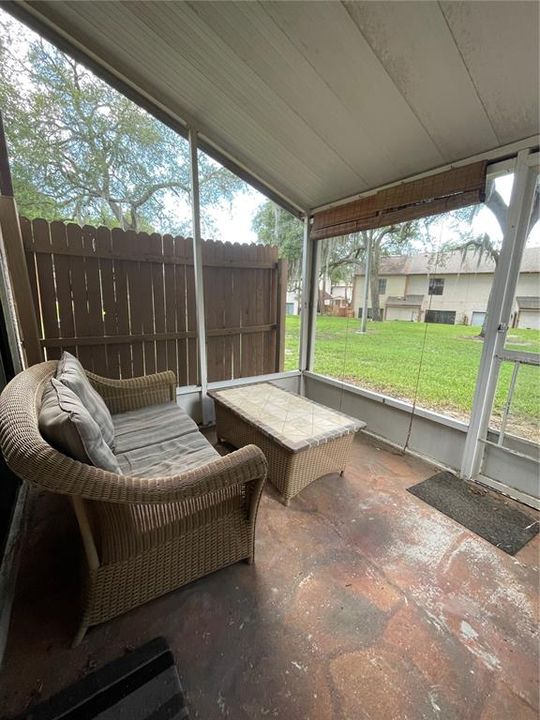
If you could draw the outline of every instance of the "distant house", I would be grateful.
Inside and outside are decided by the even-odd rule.
[[[330,289],[330,298],[328,303],[329,307],[327,311],[334,315],[345,316],[350,313],[352,294],[352,285],[343,285],[332,285]]]
[[[286,296],[286,315],[298,315],[300,311],[300,295],[298,291],[292,290],[288,290]]]
[[[333,300],[332,296],[327,290],[319,288],[319,293],[318,297],[319,299],[319,312],[330,313],[332,308]]]
[[[344,315],[351,305],[352,289],[352,285],[336,285],[331,287],[331,292],[319,290],[319,304],[323,303],[324,309],[319,306],[319,311],[328,314]],[[294,290],[288,290],[286,300],[286,315],[298,315],[300,311],[301,295],[300,291]]]
[[[451,324],[482,325],[484,320],[495,268],[494,261],[485,257],[478,261],[478,256],[469,251],[465,256],[460,251],[445,253],[429,253],[410,256],[389,256],[381,259],[378,288],[382,320],[422,321]],[[540,248],[527,248],[524,252],[512,316],[512,327],[540,329]],[[361,316],[365,273],[362,266],[355,275],[353,289],[353,304],[355,316]],[[371,314],[371,306],[368,310],[368,318]]]

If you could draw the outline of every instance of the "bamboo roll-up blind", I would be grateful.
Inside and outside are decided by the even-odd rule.
[[[313,240],[326,239],[376,227],[394,224],[442,213],[484,201],[485,197],[486,160],[448,170],[431,176],[408,182],[382,190],[372,195],[329,209],[315,213],[310,235]]]

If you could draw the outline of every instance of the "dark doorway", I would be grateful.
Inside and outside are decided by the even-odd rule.
[[[425,322],[429,323],[446,324],[455,324],[456,311],[431,310],[427,310],[425,316]]]
[[[372,308],[368,308],[367,314],[367,318],[369,319],[373,319],[373,312]],[[363,308],[359,306],[358,313],[358,319],[362,319],[363,312]],[[379,320],[382,321],[383,319],[383,309],[379,309]]]

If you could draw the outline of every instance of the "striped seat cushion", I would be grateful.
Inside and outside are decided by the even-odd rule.
[[[180,437],[147,445],[118,455],[116,457],[123,473],[130,475],[151,478],[175,475],[205,464],[220,455],[199,431],[195,430]]]
[[[178,438],[197,430],[197,424],[174,401],[117,414],[112,416],[115,440],[115,453],[119,455],[153,444],[160,443]]]

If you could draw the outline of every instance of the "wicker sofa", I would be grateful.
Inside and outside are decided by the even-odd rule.
[[[170,431],[175,422],[186,425],[192,422],[175,403],[176,381],[171,371],[127,380],[106,379],[87,372],[88,379],[104,400],[123,439],[120,448],[126,458],[135,458],[133,474],[116,474],[72,459],[56,450],[44,440],[39,431],[38,418],[44,386],[55,375],[57,362],[51,361],[33,366],[21,373],[6,386],[0,398],[0,445],[8,466],[22,479],[41,489],[70,496],[77,516],[86,558],[86,567],[81,624],[74,643],[80,642],[89,626],[101,623],[204,575],[241,560],[253,561],[256,516],[267,469],[263,453],[253,444],[221,458],[194,426],[186,436],[195,447],[186,464],[179,456],[176,470],[169,439],[158,447],[158,456],[168,452],[168,472],[149,477],[142,458],[141,472],[137,472],[137,458],[148,455],[145,450],[129,450],[130,437],[144,438],[145,412],[153,424],[155,441],[161,405],[165,419],[160,425]]]

